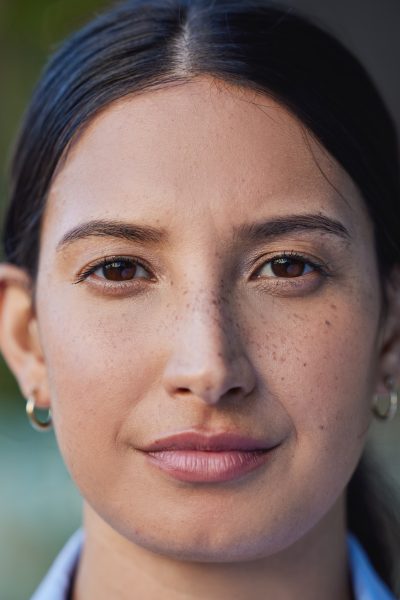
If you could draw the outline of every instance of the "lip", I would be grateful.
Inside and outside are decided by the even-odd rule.
[[[206,434],[190,431],[158,439],[140,449],[146,456],[149,463],[177,480],[195,483],[213,483],[230,481],[239,478],[256,469],[266,464],[279,444],[269,444],[263,441],[231,432],[225,432],[214,434]]]
[[[216,452],[234,450],[250,451],[257,450],[267,450],[276,444],[269,444],[264,440],[260,440],[232,432],[224,432],[209,434],[193,431],[185,431],[155,440],[149,444],[140,448],[142,450],[146,452],[155,452],[165,450],[192,450]]]

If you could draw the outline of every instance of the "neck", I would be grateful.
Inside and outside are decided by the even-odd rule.
[[[259,600],[270,598],[277,600],[294,600],[300,598],[311,600],[351,600],[347,562],[344,502],[342,498],[315,528],[291,547],[273,556],[252,561],[229,563],[204,563],[181,561],[153,553],[131,542],[111,528],[89,507],[85,505],[85,543],[78,569],[73,596],[73,600],[108,600],[112,598],[135,600],[148,600],[161,597],[165,600],[180,600],[184,597],[191,600],[227,600],[233,598]]]

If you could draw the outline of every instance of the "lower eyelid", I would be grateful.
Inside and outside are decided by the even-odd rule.
[[[99,295],[104,298],[109,297],[121,298],[121,299],[139,296],[148,293],[148,286],[143,285],[143,279],[137,279],[119,282],[115,282],[104,279],[97,278],[87,282],[87,288],[94,293]]]

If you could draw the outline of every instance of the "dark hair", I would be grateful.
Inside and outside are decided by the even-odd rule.
[[[376,250],[382,277],[387,276],[394,265],[400,262],[400,249],[397,239],[400,228],[400,185],[395,127],[380,97],[361,64],[335,39],[291,10],[281,8],[265,0],[130,0],[102,14],[68,39],[50,61],[38,85],[24,120],[12,165],[11,200],[5,222],[4,237],[6,259],[27,270],[34,280],[37,270],[41,219],[54,173],[74,136],[103,108],[121,97],[173,82],[184,82],[198,75],[207,74],[224,81],[256,90],[281,102],[301,121],[343,167],[359,188],[374,226]],[[393,573],[400,551],[400,532],[393,521],[391,532],[380,526],[376,506],[368,502],[374,495],[362,461],[349,487],[348,502],[349,527],[357,534],[382,578],[394,589]]]

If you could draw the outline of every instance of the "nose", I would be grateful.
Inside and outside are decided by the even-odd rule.
[[[245,347],[238,330],[224,310],[218,307],[216,302],[208,301],[203,298],[200,306],[186,308],[179,316],[179,326],[171,335],[172,342],[171,351],[163,375],[163,384],[168,394],[174,397],[190,397],[199,399],[209,405],[215,405],[225,399],[233,397],[239,398],[249,395],[256,386],[256,376],[254,368],[245,351]]]

